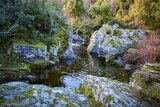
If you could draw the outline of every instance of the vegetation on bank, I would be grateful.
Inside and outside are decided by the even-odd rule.
[[[66,24],[63,16],[60,9],[54,0],[44,1],[46,0],[10,0],[4,1],[6,0],[1,0],[0,3],[0,43],[11,40],[24,41],[30,43],[28,44],[33,44],[37,42],[42,43],[43,43],[50,46],[55,46],[59,41],[63,41],[62,42],[68,38],[68,25]]]
[[[160,35],[158,31],[157,33],[150,34],[150,35],[146,37],[148,38],[145,38],[137,44],[137,49],[130,54],[129,52],[129,54],[125,54],[124,56],[126,63],[128,63],[134,65],[136,69],[137,68],[141,67],[146,63],[159,63],[160,61]]]
[[[65,0],[64,4],[63,9],[64,14],[67,18],[68,23],[75,29],[76,29],[78,33],[86,36],[90,36],[93,32],[102,26],[102,24],[108,23],[110,24],[119,23],[122,27],[127,28],[145,28],[154,30],[160,28],[160,24],[157,22],[160,22],[160,4],[158,0],[110,0]]]

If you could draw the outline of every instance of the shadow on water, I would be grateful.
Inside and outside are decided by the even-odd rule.
[[[86,47],[83,46],[79,47],[74,47],[74,52],[76,56],[76,58],[71,60],[65,60],[61,59],[60,62],[60,63],[53,67],[49,67],[46,69],[42,71],[41,71],[42,73],[39,72],[37,75],[38,80],[32,83],[40,84],[44,84],[50,86],[65,86],[64,82],[61,77],[65,75],[68,75],[72,73],[80,73],[82,72],[88,74],[100,76],[106,77],[117,80],[119,81],[128,83],[129,81],[129,77],[131,76],[131,72],[129,71],[127,71],[118,65],[112,62],[106,62],[104,58],[99,58],[97,55],[93,54],[92,55],[88,53],[87,52]],[[73,84],[72,80],[67,82],[72,82],[67,84]],[[78,80],[77,82],[74,82],[74,84],[78,84]]]

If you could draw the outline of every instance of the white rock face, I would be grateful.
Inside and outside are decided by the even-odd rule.
[[[0,85],[0,96],[1,106],[7,106],[26,107],[26,106],[33,107],[72,107],[70,106],[79,107],[89,107],[89,104],[87,99],[84,95],[78,94],[76,94],[73,90],[64,88],[51,88],[44,85],[30,85],[26,83],[20,82],[11,82],[9,83],[8,83]]]
[[[111,106],[112,107],[150,107],[150,105],[145,102],[138,97],[129,87],[127,84],[121,83],[117,81],[112,81],[109,79],[103,77],[99,77],[88,75],[85,78],[83,85],[85,87],[89,87],[91,89],[96,100],[100,101],[105,107]]]
[[[141,39],[145,37],[146,32],[140,29],[120,29],[117,24],[112,26],[110,26],[107,24],[105,24],[98,30],[93,33],[90,39],[90,42],[88,48],[87,47],[88,52],[92,53],[96,53],[101,57],[107,58],[106,59],[106,61],[110,60],[116,57],[114,56],[120,54],[121,54],[125,52],[128,48],[133,47],[135,42],[137,42]]]

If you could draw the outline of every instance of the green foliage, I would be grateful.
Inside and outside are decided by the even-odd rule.
[[[106,0],[89,0],[91,1],[84,0],[85,4],[84,3],[86,11],[86,12],[83,18],[79,21],[73,25],[73,28],[77,29],[76,30],[89,38],[91,34],[92,33],[96,30],[100,28],[102,25],[103,24],[107,23],[112,24],[117,23],[119,22],[115,19],[111,10],[111,4]],[[89,6],[90,7],[87,7],[85,6]]]
[[[82,95],[83,94],[88,97],[89,102],[90,106],[91,107],[104,107],[101,102],[98,101],[94,98],[92,90],[90,87],[84,86],[81,84],[80,83],[79,91]],[[110,98],[109,97],[109,99],[110,99]]]
[[[93,20],[97,21],[98,25],[100,26],[105,23],[106,23],[111,20],[112,20],[113,16],[113,13],[111,11],[111,5],[107,2],[104,0],[99,0],[92,6],[91,7],[89,10],[89,12],[88,12],[92,19],[95,19]]]
[[[86,37],[88,40],[91,34],[94,30],[96,26],[97,23],[95,23],[95,20],[88,19],[83,21],[76,23],[78,24],[73,25],[73,29],[74,27],[77,31],[85,36],[86,36]]]
[[[56,2],[53,1],[55,0],[47,0],[49,1],[43,0],[1,0],[0,3],[0,42],[2,42],[9,37],[10,37],[31,42],[35,40],[36,41],[44,42],[45,44],[50,45],[55,44],[55,42],[57,38],[56,34],[63,32],[60,30],[64,29],[68,29],[67,25],[65,23],[64,19],[60,10],[57,6]],[[68,34],[68,32],[64,32],[63,37],[64,35],[67,36]],[[51,41],[53,40],[54,42]]]
[[[82,15],[85,11],[83,5],[83,0],[65,0],[64,6],[63,9],[64,14],[67,15],[69,14],[74,16],[75,17],[81,17]]]
[[[129,15],[130,13],[130,16],[134,18],[136,23],[139,25],[148,25],[152,28],[155,29],[160,27],[160,4],[159,0],[134,0],[134,2],[133,7],[132,5]]]

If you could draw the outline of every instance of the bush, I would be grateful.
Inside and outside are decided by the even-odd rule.
[[[97,3],[96,1],[95,5],[91,6],[92,7],[88,10],[90,11],[88,12],[92,19],[93,19],[98,23],[97,27],[98,25],[100,27],[102,24],[107,23],[107,22],[112,20],[113,18],[113,13],[111,11],[111,5],[108,3],[98,6],[96,5]]]
[[[63,17],[62,14],[55,3],[54,0],[51,1],[41,0],[0,0],[0,42],[2,42],[8,38],[10,37],[22,40],[33,41],[37,41],[37,39],[41,41],[44,41],[39,39],[41,39],[49,37],[51,37],[54,39],[58,38],[57,37],[56,34],[61,33],[61,28],[68,29],[67,25],[66,25]],[[52,43],[51,40],[48,39],[48,43],[46,44]],[[64,33],[66,33],[63,35],[67,36],[68,35],[65,31]],[[39,37],[39,35],[43,35],[43,37]]]
[[[146,63],[156,63],[160,61],[160,35],[156,34],[154,34],[143,40],[138,44],[138,49],[134,52],[130,54],[125,54],[125,57],[124,55],[127,64],[128,63],[135,65],[137,67],[142,67],[140,66]]]
[[[75,28],[78,33],[83,35],[84,37],[85,35],[88,40],[91,34],[92,33],[93,33],[96,28],[97,24],[95,20],[88,19],[80,22],[79,22],[72,27]]]
[[[129,14],[133,19],[134,17],[134,20],[137,24],[138,25],[148,26],[153,29],[156,29],[160,27],[160,4],[159,0],[134,0],[134,2],[133,6],[131,6],[129,13]]]

